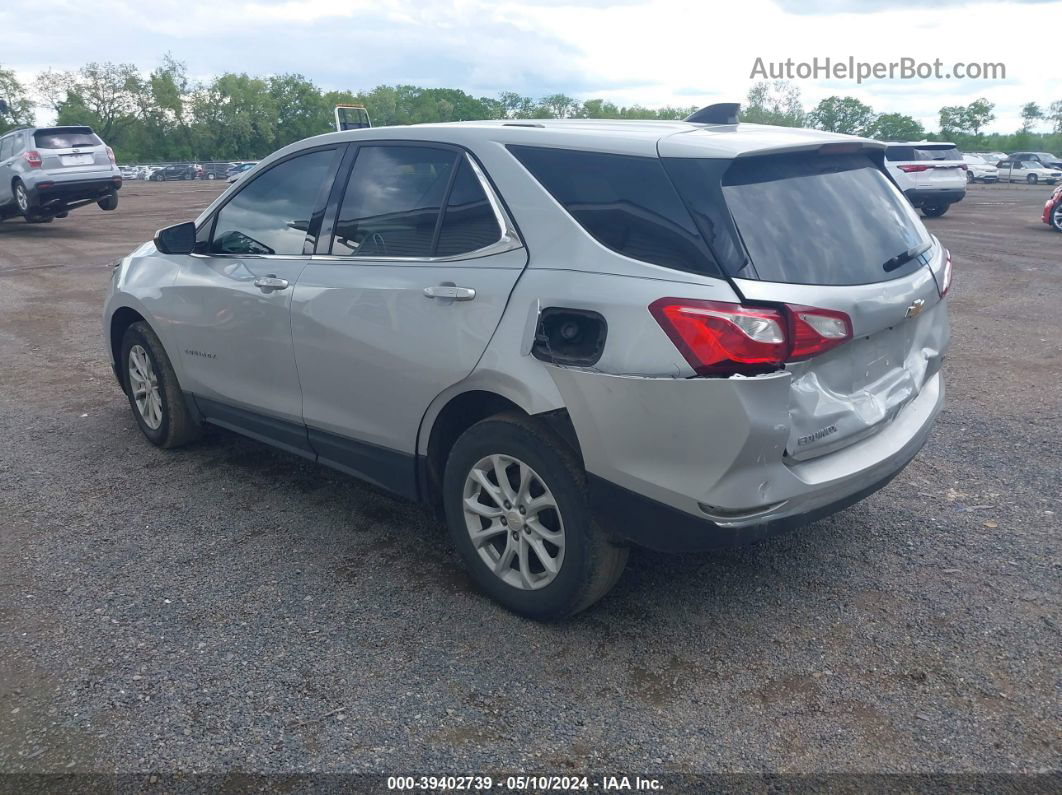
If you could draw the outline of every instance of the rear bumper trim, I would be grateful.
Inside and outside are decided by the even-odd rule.
[[[723,523],[695,515],[644,496],[588,472],[587,481],[590,506],[599,524],[618,541],[664,552],[693,551],[748,544],[801,527],[838,512],[862,500],[885,486],[910,463],[926,442],[933,422],[928,422],[899,451],[861,475],[858,481],[866,484],[847,494],[843,484],[838,484],[836,498],[794,513],[790,501],[777,506],[758,523]]]
[[[950,204],[958,203],[965,198],[965,188],[959,189],[935,189],[910,189],[904,192],[908,199],[916,206],[939,204],[945,203]]]

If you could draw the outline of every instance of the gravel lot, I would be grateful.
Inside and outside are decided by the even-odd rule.
[[[384,774],[507,772],[1026,772],[1058,770],[1061,755],[1059,518],[1062,487],[1062,237],[1038,221],[1049,187],[979,186],[931,227],[956,258],[947,403],[928,446],[890,486],[863,503],[797,533],[746,548],[679,558],[639,552],[610,598],[571,622],[543,626],[511,616],[477,594],[457,565],[443,529],[419,510],[342,476],[221,431],[184,451],[157,451],[141,437],[109,369],[98,328],[109,262],[166,224],[193,217],[223,186],[206,183],[128,183],[115,213],[86,208],[50,225],[0,225],[0,771],[370,771]]]

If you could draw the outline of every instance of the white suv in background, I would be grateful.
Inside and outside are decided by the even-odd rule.
[[[974,154],[962,154],[963,161],[966,163],[966,175],[968,183],[973,183],[979,181],[987,183],[992,182],[998,182],[998,168],[994,164],[989,162],[982,156]]]
[[[885,164],[891,176],[912,204],[928,217],[938,217],[943,215],[951,205],[960,201],[965,197],[967,164],[953,143],[935,142],[892,142],[887,144],[885,152]]]

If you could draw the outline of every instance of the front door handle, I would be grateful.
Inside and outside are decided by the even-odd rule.
[[[423,292],[426,297],[433,298],[446,299],[458,301],[468,301],[473,300],[476,296],[476,290],[472,288],[453,286],[455,285],[439,285],[424,288]]]
[[[288,280],[276,277],[274,274],[269,276],[259,277],[254,280],[253,284],[265,292],[277,291],[286,289],[289,285]]]

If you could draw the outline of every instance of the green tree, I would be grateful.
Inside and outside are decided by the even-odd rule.
[[[982,129],[995,119],[994,110],[994,104],[984,98],[980,98],[968,104],[964,110],[963,129],[968,130],[974,135],[980,135]]]
[[[559,93],[540,98],[536,111],[540,111],[547,115],[538,114],[537,118],[561,118],[578,117],[581,113],[581,103],[577,100],[564,94]]]
[[[1044,118],[1044,113],[1040,106],[1035,102],[1029,102],[1022,106],[1021,112],[1022,124],[1019,132],[1026,133],[1030,132],[1037,122]]]
[[[814,128],[833,132],[856,135],[865,135],[871,130],[876,117],[872,108],[852,97],[832,96],[821,101],[807,116],[807,122]]]
[[[0,122],[0,133],[17,126],[32,124],[33,120],[33,104],[26,90],[17,78],[14,72],[0,66]]]
[[[926,134],[923,125],[912,117],[898,113],[885,113],[878,115],[866,133],[869,137],[885,141],[914,141],[923,140]]]
[[[1051,103],[1046,118],[1052,122],[1053,126],[1053,132],[1056,134],[1062,134],[1062,100],[1058,100]]]
[[[783,80],[776,80],[771,82],[763,81],[754,83],[747,95],[746,104],[741,111],[741,120],[747,122],[792,127],[800,127],[805,124],[806,115],[802,105],[799,88],[790,82]]]

